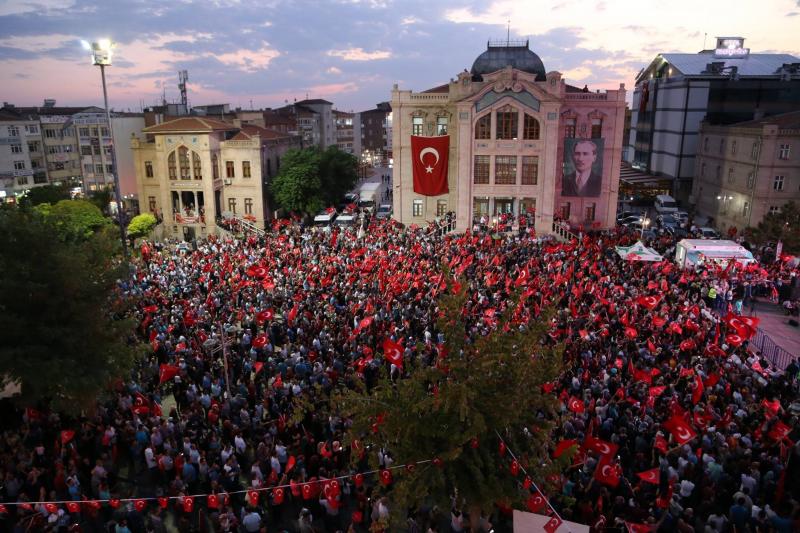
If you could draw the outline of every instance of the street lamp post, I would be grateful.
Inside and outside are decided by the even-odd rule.
[[[114,185],[115,201],[117,205],[117,212],[123,256],[125,261],[129,260],[125,226],[123,216],[123,208],[119,178],[116,166],[114,134],[109,110],[105,74],[105,66],[112,66],[112,58],[114,43],[107,39],[102,39],[91,44],[92,60],[93,65],[100,67],[103,91],[105,113],[109,132],[111,139],[111,166]]]

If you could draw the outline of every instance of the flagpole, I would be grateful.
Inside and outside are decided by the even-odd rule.
[[[223,327],[221,322],[218,322],[218,327],[220,328],[221,336],[221,343],[223,358],[224,366],[225,382],[229,402],[231,398],[232,398],[230,388],[228,367],[227,348],[225,334],[226,333]]]

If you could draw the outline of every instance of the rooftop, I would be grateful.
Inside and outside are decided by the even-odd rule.
[[[289,138],[291,135],[254,125],[244,125],[238,133],[229,140],[250,140],[256,137],[260,137],[262,140],[284,138]]]
[[[183,117],[145,128],[142,132],[149,133],[186,132],[200,132],[223,131],[236,129],[232,124],[215,119],[204,117]]]
[[[301,105],[305,105],[322,104],[333,105],[333,103],[323,99],[307,99],[300,101],[294,103]]]
[[[730,71],[729,67],[736,67],[738,76],[778,76],[778,71],[783,65],[800,62],[800,58],[788,54],[750,53],[747,57],[729,58],[720,58],[715,56],[713,50],[696,53],[667,53],[659,54],[637,78],[637,82],[646,73],[651,71],[656,63],[662,60],[678,70],[684,76],[708,76],[707,68],[710,63],[723,63],[722,68],[729,69],[726,73]]]
[[[759,119],[732,124],[731,126],[739,128],[759,128],[766,125],[776,125],[781,129],[800,129],[800,110],[766,117]]]
[[[482,80],[482,76],[510,66],[515,69],[536,75],[535,81],[546,81],[546,73],[543,63],[537,54],[530,50],[528,41],[520,42],[507,41],[500,43],[487,42],[487,50],[478,56],[472,65],[471,72],[473,79]]]

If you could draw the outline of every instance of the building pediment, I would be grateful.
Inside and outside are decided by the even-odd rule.
[[[475,100],[475,111],[479,112],[493,105],[500,100],[506,97],[510,97],[523,105],[536,111],[540,110],[540,100],[520,84],[519,86],[513,86],[509,88],[502,86],[495,84],[492,89],[484,93],[479,98]]]

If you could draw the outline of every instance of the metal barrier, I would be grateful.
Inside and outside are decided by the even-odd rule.
[[[791,362],[796,357],[778,345],[762,330],[759,327],[754,337],[749,340],[748,348],[758,350],[764,358],[766,358],[771,364],[783,371]]]
[[[432,236],[441,237],[453,231],[456,225],[456,221],[454,217],[443,220],[438,222],[436,226],[430,229],[427,235]]]

